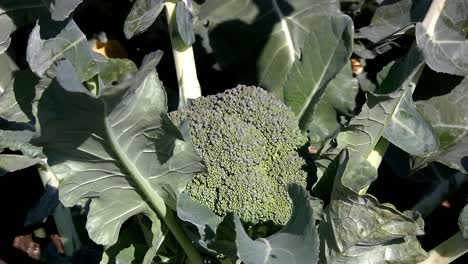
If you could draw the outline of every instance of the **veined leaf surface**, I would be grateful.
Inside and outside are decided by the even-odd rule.
[[[28,42],[26,58],[32,71],[42,78],[47,69],[52,66],[55,61],[65,58],[71,61],[76,70],[79,81],[87,81],[96,75],[99,71],[98,66],[96,61],[96,57],[88,44],[86,37],[76,24],[72,19],[61,22],[59,22],[44,18],[39,20],[30,35]]]
[[[466,12],[468,4],[468,0],[445,1],[443,10],[440,10],[440,16],[437,20],[434,28],[426,28],[420,22],[416,26],[416,38],[418,47],[423,51],[426,62],[434,71],[463,76],[468,75],[468,47],[467,30],[468,12]]]
[[[18,28],[29,23],[33,22],[42,15],[47,14],[48,10],[47,2],[42,0],[3,0],[0,4],[0,54],[6,51],[10,45],[11,41],[10,35]]]
[[[308,130],[316,118],[314,111],[318,103],[322,100],[327,88],[328,84],[349,61],[349,58],[352,52],[352,45],[353,31],[351,18],[342,15],[336,16],[324,17],[311,28],[308,36],[305,41],[301,59],[294,62],[284,87],[284,98],[285,102],[294,112],[298,118],[301,129]]]
[[[327,171],[335,176],[335,180],[330,203],[324,210],[326,220],[320,224],[319,229],[321,240],[320,263],[350,263],[354,264],[377,263],[417,263],[425,259],[426,253],[421,247],[415,236],[424,234],[424,225],[418,213],[408,211],[402,213],[395,209],[392,205],[379,203],[376,198],[370,195],[358,195],[359,190],[366,186],[377,177],[377,172],[367,160],[363,159],[360,154],[353,151],[344,150],[331,164]]]
[[[434,129],[439,138],[440,146],[436,152],[427,157],[416,157],[414,162],[413,167],[420,168],[433,161],[438,161],[450,167],[461,171],[467,174],[467,165],[463,166],[463,159],[467,159],[468,155],[468,119],[466,115],[468,112],[468,77],[465,77],[460,84],[447,94],[433,97],[427,100],[417,101],[416,105],[418,109]]]
[[[413,23],[422,21],[432,1],[424,0],[400,0],[398,1],[386,0],[381,2],[375,13],[369,26],[360,28],[356,36],[358,38],[366,38],[375,43],[396,32],[408,25]]]
[[[345,148],[359,152],[366,160],[374,149],[379,141],[383,136],[394,144],[406,151],[414,155],[426,155],[435,150],[439,144],[436,136],[432,129],[417,111],[411,103],[411,96],[415,84],[413,80],[422,66],[423,59],[417,50],[413,48],[405,58],[397,62],[391,67],[387,76],[382,82],[375,94],[369,93],[366,103],[359,114],[351,119],[345,130],[339,133],[336,138],[337,147],[333,147],[329,145],[324,148],[322,158],[316,161],[319,167],[319,172],[326,168],[331,160],[335,158],[338,153]]]
[[[99,97],[95,97],[82,86],[80,90],[68,91],[67,86],[78,88],[79,84],[60,83],[55,80],[45,89],[37,103],[37,126],[40,136],[33,142],[42,146],[54,173],[63,180],[60,189],[60,199],[66,206],[72,206],[82,199],[88,198],[92,199],[88,216],[87,226],[90,236],[95,242],[106,245],[112,245],[117,241],[119,230],[123,222],[133,215],[155,211],[163,219],[172,215],[167,207],[175,208],[176,200],[194,174],[204,169],[200,159],[189,142],[183,140],[182,135],[167,117],[166,95],[155,71],[155,66],[161,57],[161,53],[147,55],[140,71],[130,80],[105,90]],[[62,72],[62,74],[76,74],[72,72]]]
[[[290,69],[295,60],[300,57],[301,49],[311,30],[325,17],[329,16],[340,15],[338,1],[332,0],[319,0],[315,1],[303,0],[288,1],[282,0],[267,0],[263,1],[245,0],[209,0],[202,5],[199,15],[201,19],[209,21],[211,46],[221,66],[234,74],[238,74],[244,83],[258,85],[274,93],[278,98],[283,98],[283,87]],[[325,35],[329,27],[316,29]]]
[[[136,35],[140,34],[147,30],[154,22],[161,12],[164,6],[164,0],[136,0],[132,7],[132,8],[124,23],[124,33],[127,39],[129,39]]]

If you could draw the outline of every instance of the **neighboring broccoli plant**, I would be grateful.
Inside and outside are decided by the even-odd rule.
[[[291,203],[287,190],[287,184],[296,183],[305,187],[307,181],[306,164],[297,151],[307,142],[307,138],[299,129],[297,120],[291,110],[273,95],[260,88],[251,86],[239,86],[219,94],[195,99],[190,106],[171,113],[170,117],[177,126],[187,120],[191,131],[193,144],[207,166],[208,171],[197,175],[187,186],[188,193],[193,199],[207,206],[217,215],[224,216],[228,212],[234,212],[246,223],[256,224],[270,222],[276,225],[284,225],[289,219],[291,212]]]

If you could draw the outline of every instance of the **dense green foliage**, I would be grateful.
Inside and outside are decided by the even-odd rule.
[[[67,256],[41,255],[50,263],[224,264],[359,264],[390,263],[419,264],[466,263],[468,248],[468,175],[468,52],[468,0],[56,0],[0,0],[0,187],[16,191],[1,180],[19,175],[25,169],[38,172],[45,192],[23,220],[26,228],[54,217]],[[19,263],[12,259],[4,259],[0,240],[0,262]],[[79,259],[93,254],[95,261]],[[2,201],[17,205],[8,198]]]
[[[286,188],[288,183],[296,183],[305,187],[307,175],[305,162],[299,155],[298,151],[307,141],[305,135],[299,130],[298,123],[292,111],[273,95],[258,87],[239,86],[219,94],[198,98],[192,101],[190,106],[171,113],[171,119],[180,126],[186,119],[190,128],[192,141],[196,149],[207,166],[207,172],[199,174],[186,186],[191,197],[207,206],[220,216],[224,216],[228,212],[235,212],[244,222],[253,223],[271,221],[276,224],[285,224],[290,217],[291,205]]]

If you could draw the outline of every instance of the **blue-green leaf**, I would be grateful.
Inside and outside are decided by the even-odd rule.
[[[184,1],[178,1],[176,5],[176,18],[178,33],[185,44],[185,45],[190,46],[195,42],[194,24],[193,19],[193,14]]]
[[[129,39],[136,35],[140,34],[147,30],[154,22],[161,12],[164,6],[164,0],[136,0],[132,7],[132,8],[124,23],[124,33],[127,39]]]
[[[323,17],[311,28],[308,36],[305,41],[301,59],[294,62],[284,87],[284,98],[286,105],[289,105],[298,118],[301,129],[306,130],[310,129],[310,124],[313,123],[315,118],[314,111],[325,92],[328,84],[348,62],[352,51],[352,40],[353,32],[351,19],[346,16],[342,15],[338,16]]]
[[[288,191],[293,203],[293,211],[290,219],[286,225],[278,232],[266,238],[262,238],[253,240],[247,235],[238,217],[234,217],[234,221],[236,233],[236,244],[239,258],[242,262],[255,264],[292,263],[317,263],[319,251],[319,240],[313,210],[309,202],[310,197],[307,191],[303,188],[297,185],[289,185]]]
[[[308,0],[285,1],[275,0],[262,1],[250,0],[207,0],[200,9],[200,19],[209,21],[209,37],[211,46],[220,66],[234,76],[241,83],[258,85],[272,92],[279,98],[283,98],[283,88],[290,70],[294,62],[301,57],[301,51],[311,31],[315,31],[315,36],[321,38],[321,34],[333,35],[328,32],[331,28],[320,22],[321,20],[330,21],[329,16],[342,15],[339,10],[339,1],[333,0],[317,0],[312,2]],[[316,27],[320,24],[324,27]]]
[[[368,161],[362,158],[360,154],[353,151],[344,150],[332,163],[336,164],[330,167],[330,174],[334,171],[335,178],[330,204],[324,210],[326,218],[319,226],[319,231],[321,238],[320,262],[329,264],[338,263],[362,264],[367,263],[417,263],[425,259],[426,253],[421,247],[415,236],[424,234],[424,226],[421,218],[417,213],[408,211],[402,213],[396,210],[392,205],[379,203],[376,198],[370,195],[358,195],[359,190],[370,183],[377,176],[377,172]]]
[[[427,29],[420,22],[416,26],[416,36],[417,44],[424,54],[426,62],[434,71],[463,76],[468,75],[468,44],[466,26],[468,19],[468,0],[445,1],[442,10],[438,10],[440,16],[437,20],[433,29]]]
[[[106,245],[112,245],[117,241],[119,230],[124,221],[136,214],[155,211],[164,216],[172,215],[168,208],[174,209],[177,198],[193,175],[204,168],[200,159],[189,142],[184,141],[181,134],[167,117],[166,95],[155,71],[155,67],[162,55],[158,52],[147,56],[140,71],[132,79],[103,91],[101,95],[94,95],[84,92],[73,92],[66,89],[67,83],[60,83],[54,80],[46,87],[36,105],[37,126],[40,136],[33,142],[42,146],[53,171],[62,181],[59,187],[60,199],[66,206],[71,206],[83,199],[92,199],[88,216],[87,226],[90,236],[95,242]],[[60,75],[75,74],[72,72],[64,72]],[[85,91],[84,87],[79,91]]]
[[[83,2],[83,0],[50,0],[50,7],[49,7],[52,19],[58,21],[62,21],[69,17],[71,13],[75,10],[77,6]]]
[[[30,35],[28,42],[26,58],[32,71],[40,77],[44,75],[45,71],[51,67],[55,61],[64,58],[68,59],[74,66],[79,80],[83,82],[88,80],[95,76],[100,71],[96,62],[96,58],[88,44],[86,37],[81,31],[73,20],[67,20],[59,22],[48,19],[40,19],[34,28]]]
[[[465,77],[459,84],[448,93],[443,95],[433,97],[426,100],[421,100],[416,102],[417,108],[434,129],[440,141],[440,145],[437,151],[426,157],[419,157],[415,158],[413,166],[416,169],[424,166],[431,162],[436,161],[440,162],[450,167],[461,171],[467,174],[467,164],[463,165],[463,159],[467,159],[468,155],[468,120],[465,115],[468,111],[468,77]]]
[[[0,54],[6,51],[9,46],[11,42],[10,35],[17,29],[23,26],[33,22],[41,16],[47,14],[48,14],[48,10],[47,1],[39,0],[2,0],[0,6]]]

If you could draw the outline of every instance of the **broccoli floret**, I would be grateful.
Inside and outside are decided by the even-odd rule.
[[[286,188],[288,183],[296,183],[306,187],[307,174],[304,170],[305,162],[299,155],[297,150],[307,142],[307,138],[299,129],[297,120],[292,111],[273,95],[260,88],[251,86],[239,86],[223,93],[195,99],[189,107],[170,113],[170,118],[176,125],[180,125],[183,120],[188,119],[193,143],[199,154],[207,166],[207,173],[198,174],[187,186],[187,190],[192,199],[206,205],[217,215],[223,216],[228,212],[235,212],[244,222],[254,224],[268,222],[278,225],[284,225],[289,219],[291,212],[291,203]]]

